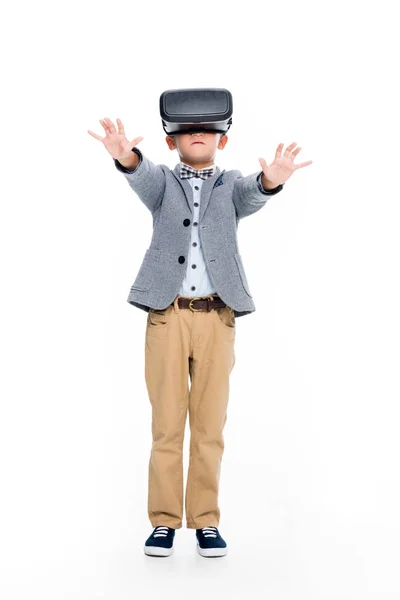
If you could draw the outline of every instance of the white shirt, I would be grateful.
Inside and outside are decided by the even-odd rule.
[[[199,177],[190,177],[187,181],[191,184],[193,191],[193,221],[191,227],[191,236],[189,246],[187,266],[186,273],[180,288],[179,295],[190,297],[201,297],[217,293],[209,277],[199,237],[199,226],[193,226],[193,222],[199,223],[200,200],[202,184],[205,180]],[[215,162],[214,169],[216,169]]]

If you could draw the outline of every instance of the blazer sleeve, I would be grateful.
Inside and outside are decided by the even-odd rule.
[[[241,219],[254,213],[261,209],[266,203],[269,196],[274,195],[282,190],[284,184],[279,185],[271,190],[264,190],[261,181],[263,171],[252,174],[244,177],[240,171],[236,171],[238,175],[234,182],[233,195],[233,200],[238,218]]]
[[[124,167],[117,159],[113,159],[117,170],[124,174],[127,181],[131,188],[145,205],[152,213],[158,209],[161,204],[164,195],[166,182],[165,171],[161,165],[156,165],[152,162],[136,147],[132,149],[139,157],[139,162],[135,169],[131,170]]]

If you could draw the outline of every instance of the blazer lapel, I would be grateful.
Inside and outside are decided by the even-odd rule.
[[[226,170],[220,170],[217,165],[213,176],[209,177],[203,181],[201,189],[200,214],[200,219],[202,219],[209,202],[213,187],[216,181]],[[181,179],[180,174],[180,164],[179,162],[171,172],[172,172],[180,184],[184,192],[187,204],[192,214],[193,214],[193,190],[191,185],[187,179]]]

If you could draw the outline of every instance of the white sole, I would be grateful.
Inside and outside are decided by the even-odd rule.
[[[197,542],[197,549],[199,554],[204,557],[217,557],[224,556],[228,553],[228,549],[227,547],[223,548],[214,548],[202,549],[199,544],[199,542]]]
[[[173,546],[172,548],[168,548],[153,546],[144,546],[144,553],[150,556],[163,556],[161,557],[169,556],[171,555],[173,551]]]

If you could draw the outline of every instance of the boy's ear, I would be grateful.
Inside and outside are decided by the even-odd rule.
[[[166,141],[168,146],[170,150],[173,150],[177,148],[175,141],[175,138],[172,136],[168,135],[167,137],[166,135]]]
[[[223,149],[225,146],[228,140],[228,138],[227,134],[222,134],[218,142],[218,147],[219,149]]]

